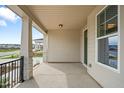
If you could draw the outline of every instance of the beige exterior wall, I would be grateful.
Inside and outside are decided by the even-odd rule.
[[[96,56],[96,43],[95,39],[96,41],[96,35],[95,37],[96,31],[96,14],[102,9],[103,9],[104,6],[97,6],[94,10],[88,17],[88,64],[92,64],[92,67],[87,67],[88,69],[88,73],[98,82],[99,82],[100,85],[104,87],[124,87],[124,82],[123,84],[124,80],[124,59],[123,55],[124,55],[123,51],[120,51],[120,73],[113,71],[112,70],[101,65],[96,62],[97,60],[95,54]],[[120,24],[120,50],[124,50],[124,42],[123,44],[124,36],[124,14],[123,9],[124,11],[124,6],[121,6],[120,9],[120,16],[121,14],[120,19],[121,17],[120,21],[119,26]]]
[[[80,31],[76,30],[65,30],[61,31],[55,30],[51,30],[49,31],[48,32],[48,62],[80,62]]]

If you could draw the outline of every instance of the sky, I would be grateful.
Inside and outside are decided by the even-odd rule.
[[[22,19],[17,15],[9,9],[8,8],[4,6],[0,6],[0,44],[20,44],[21,42],[21,37],[22,23]],[[32,39],[34,39],[43,38],[43,34],[35,29],[36,28],[32,27]]]

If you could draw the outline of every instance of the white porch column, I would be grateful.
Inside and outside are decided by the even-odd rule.
[[[43,62],[47,62],[48,54],[48,34],[44,34],[43,49]]]
[[[33,69],[32,56],[33,56],[32,53],[32,21],[28,16],[24,16],[26,17],[23,17],[22,27],[22,31],[21,44],[21,55],[24,56],[24,80],[27,80],[33,77]]]

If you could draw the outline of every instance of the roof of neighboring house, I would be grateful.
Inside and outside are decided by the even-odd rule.
[[[33,41],[36,43],[43,43],[43,38],[39,38],[41,39],[34,39]]]
[[[32,41],[39,40],[43,40],[43,38],[39,38],[41,39],[35,39]]]

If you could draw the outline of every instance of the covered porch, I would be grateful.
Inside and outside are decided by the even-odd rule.
[[[81,44],[81,39],[83,36],[81,34],[81,30],[84,29],[85,26],[87,30],[87,18],[90,13],[96,6],[31,6],[30,4],[29,6],[19,5],[19,6],[7,6],[21,17],[22,20],[21,56],[24,56],[24,71],[23,71],[24,79],[26,81],[32,79],[34,77],[35,78],[38,72],[38,77],[40,77],[40,74],[42,75],[45,68],[46,69],[46,72],[43,73],[50,73],[47,71],[51,68],[49,68],[51,65],[57,67],[58,66],[58,69],[53,67],[53,69],[52,69],[53,70],[53,69],[57,69],[55,72],[54,71],[50,74],[54,76],[57,70],[57,74],[62,74],[63,71],[60,71],[58,70],[60,68],[63,70],[65,69],[65,72],[63,74],[67,74],[68,77],[68,70],[67,69],[72,69],[72,71],[70,72],[69,73],[75,74],[75,73],[72,73],[74,70],[78,70],[79,72],[76,72],[76,74],[78,73],[80,73],[76,78],[80,77],[80,75],[81,73],[80,72],[86,73],[87,75],[86,76],[88,76],[87,72],[86,72],[86,68],[84,69],[84,67],[82,65],[85,64],[83,62],[81,63],[81,60],[80,57],[82,57],[83,56],[83,51],[81,51],[82,48],[81,47],[83,45]],[[38,30],[44,34],[44,42],[43,42],[43,61],[44,63],[40,64],[40,66],[37,69],[33,69],[33,66],[32,66],[32,26],[34,26]],[[67,84],[62,86],[58,85],[58,87],[71,87],[71,86],[67,86]],[[64,78],[62,78],[64,81],[67,81]],[[80,87],[83,87],[83,85],[81,85]],[[35,70],[39,71],[36,73],[36,71]],[[79,68],[77,69],[77,67],[79,66]],[[76,67],[76,65],[78,65],[78,66]],[[53,78],[56,79],[56,77]],[[49,78],[49,80],[52,80]],[[74,84],[75,81],[72,84]],[[49,86],[47,85],[48,88]],[[52,65],[52,63],[54,64]],[[66,65],[68,66],[66,67]],[[65,67],[64,69],[63,67]],[[62,75],[62,77],[64,76]],[[91,87],[93,87],[92,85]],[[67,73],[66,70],[67,70]],[[76,75],[73,75],[76,76]],[[76,86],[73,86],[76,87]],[[84,70],[84,72],[83,71]],[[45,76],[47,78],[47,77]],[[57,82],[56,83],[57,84]],[[39,86],[40,87],[40,85]],[[50,85],[52,87],[52,86]]]
[[[124,11],[124,6],[110,6],[111,11],[105,12],[103,11],[107,11],[107,6],[102,5],[98,6],[85,6],[81,5],[77,6],[38,6],[26,6],[22,5],[12,6],[7,6],[16,13],[21,16],[22,20],[23,20],[22,25],[21,56],[24,56],[24,62],[23,66],[24,68],[22,73],[23,75],[24,82],[17,87],[57,87],[55,88],[62,87],[100,87],[115,87],[124,87],[123,80],[124,82],[124,73],[123,75],[124,69],[124,65],[123,61],[124,59],[123,55],[123,51],[124,43],[123,45],[124,33],[124,17],[123,19],[124,14],[123,9]],[[38,29],[38,30],[44,34],[43,60],[44,63],[42,63],[35,68],[33,68],[32,57],[32,25]],[[107,51],[110,47],[108,38],[112,38],[110,37],[114,37],[117,42],[116,43],[115,48],[110,49],[113,53],[113,49],[116,53],[115,57],[114,55],[109,56],[110,53]],[[101,21],[99,21],[100,17],[104,21],[104,26],[100,24]],[[114,65],[110,63],[109,59],[115,60]],[[102,12],[107,13],[99,16],[96,16]],[[103,33],[102,32],[98,33],[98,31],[107,31],[109,32]],[[103,28],[107,29],[108,30],[103,30]],[[97,26],[97,21],[99,24]],[[108,19],[106,17],[107,14]],[[96,54],[99,53],[100,55]]]

